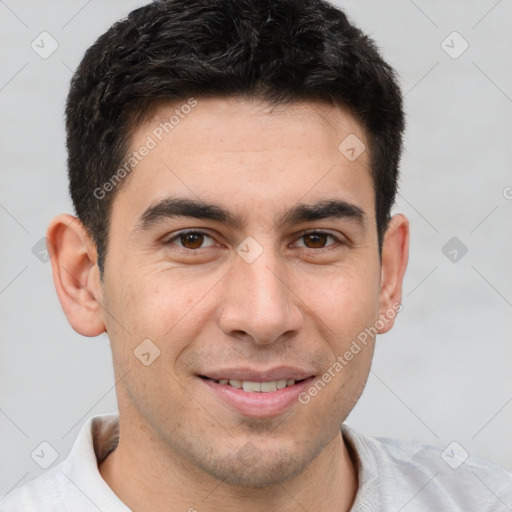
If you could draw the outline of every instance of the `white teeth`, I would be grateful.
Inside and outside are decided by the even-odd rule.
[[[260,384],[261,390],[261,392],[269,392],[276,391],[277,389],[277,385],[276,381],[273,381],[269,382],[263,382]]]
[[[243,387],[244,391],[253,392],[260,392],[261,390],[261,383],[257,382],[244,381],[243,383]]]
[[[242,388],[242,381],[236,380],[237,379],[233,379],[229,380],[229,385],[238,389]]]
[[[287,381],[285,380],[278,380],[277,382],[276,380],[276,385],[277,389],[282,389],[286,387],[287,383]]]
[[[223,378],[218,380],[217,382],[222,385],[229,385],[237,389],[242,389],[247,392],[272,392],[277,390],[284,389],[285,387],[294,385],[297,381],[295,379],[281,380],[264,382],[260,382],[242,381],[235,379],[227,379]]]

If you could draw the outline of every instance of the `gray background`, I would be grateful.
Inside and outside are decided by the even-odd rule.
[[[512,469],[512,345],[511,341],[512,295],[512,200],[511,147],[512,135],[512,30],[512,1],[393,1],[339,1],[354,22],[376,39],[384,55],[398,71],[405,94],[408,122],[400,198],[395,209],[408,215],[412,229],[411,258],[405,281],[403,309],[395,329],[378,339],[373,369],[365,393],[346,423],[365,433],[445,446],[455,440],[470,453]],[[91,339],[80,337],[68,325],[53,288],[49,263],[41,262],[31,251],[44,235],[50,218],[61,211],[73,212],[67,193],[64,140],[63,109],[70,77],[87,47],[116,20],[144,1],[28,1],[0,0],[1,67],[0,72],[1,144],[0,222],[2,239],[0,267],[0,495],[44,472],[30,456],[43,440],[53,445],[61,461],[67,454],[81,425],[91,415],[115,410],[116,404],[110,351],[106,335]],[[43,30],[49,32],[59,45],[53,54],[44,60],[30,46]],[[457,261],[453,262],[441,250],[452,237],[458,237]],[[457,36],[446,37],[456,30],[470,47],[456,59],[465,42]],[[460,242],[469,250],[463,257]]]

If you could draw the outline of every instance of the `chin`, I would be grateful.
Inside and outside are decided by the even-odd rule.
[[[299,446],[295,443],[280,443],[270,447],[268,443],[248,440],[239,447],[227,447],[216,452],[212,449],[208,453],[204,451],[195,454],[188,452],[194,460],[196,466],[212,477],[234,487],[254,488],[255,489],[274,486],[278,485],[300,474],[321,451],[321,446]]]
[[[229,457],[225,459],[214,461],[202,469],[215,478],[231,486],[258,489],[278,485],[295,476],[303,470],[305,465],[302,460],[297,454],[261,455],[258,460],[249,462],[245,456],[241,458],[236,453],[235,457]]]

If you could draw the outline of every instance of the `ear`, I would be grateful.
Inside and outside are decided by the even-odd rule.
[[[52,220],[47,231],[47,244],[51,259],[54,284],[62,307],[72,328],[79,333],[85,336],[96,336],[106,331],[101,308],[101,285],[97,260],[96,248],[83,225],[76,217],[63,213]]]
[[[384,326],[378,330],[380,335],[390,330],[394,324],[395,318],[398,312],[401,308],[402,290],[403,279],[408,262],[409,244],[409,223],[406,217],[400,213],[392,217],[385,234],[382,248],[381,269],[380,310],[380,325]]]

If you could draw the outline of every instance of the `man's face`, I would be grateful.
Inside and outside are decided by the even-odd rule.
[[[231,483],[259,486],[280,482],[299,472],[339,436],[339,428],[357,401],[368,376],[373,349],[372,339],[307,402],[299,399],[348,349],[360,333],[377,322],[380,312],[380,264],[368,149],[352,161],[337,148],[349,134],[366,141],[364,130],[345,110],[307,102],[273,110],[257,101],[229,99],[198,99],[197,105],[167,134],[157,127],[171,118],[179,104],[159,108],[155,117],[138,127],[131,140],[132,152],[148,144],[148,135],[158,144],[138,163],[118,192],[113,203],[103,286],[104,321],[112,344],[120,411],[134,443],[138,442],[193,471],[201,471]],[[184,200],[218,206],[210,210],[186,204]]]

